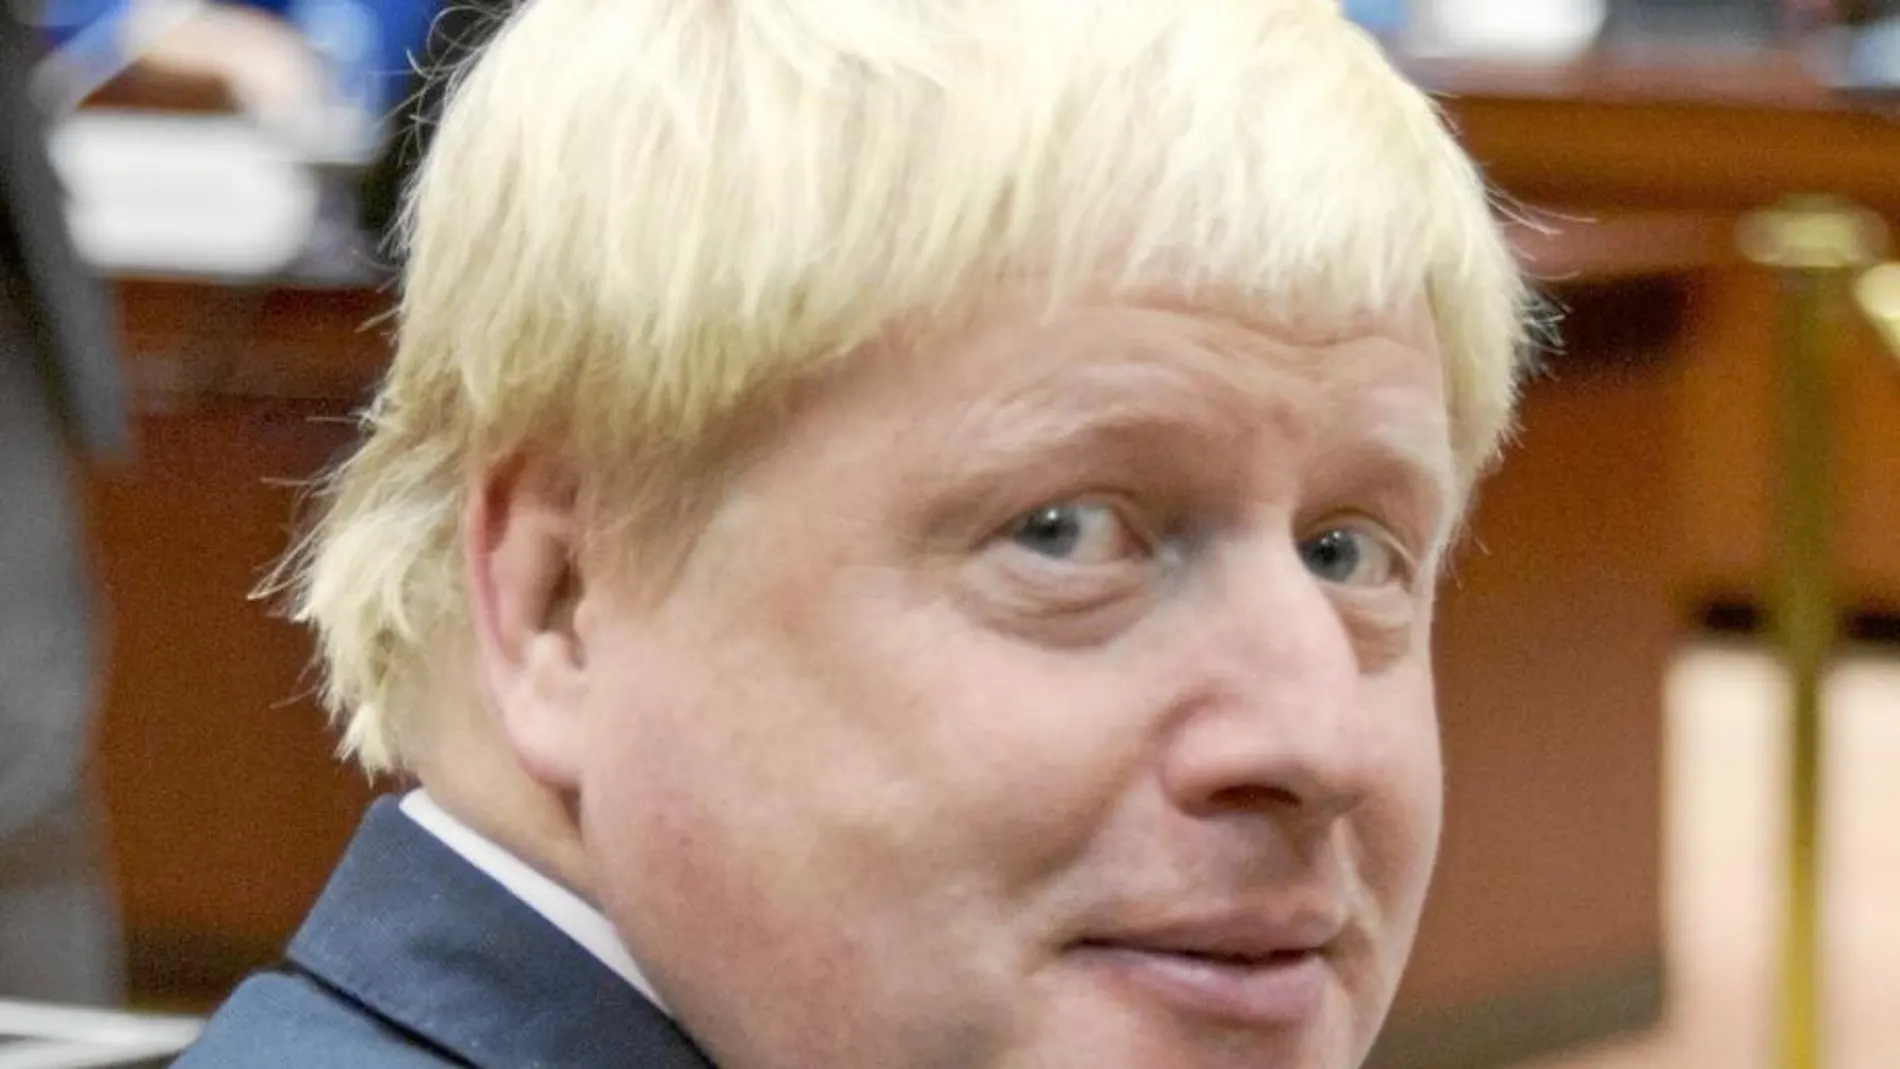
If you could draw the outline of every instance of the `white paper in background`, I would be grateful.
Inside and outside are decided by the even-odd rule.
[[[0,1069],[103,1069],[114,1066],[140,1065],[170,1058],[186,1048],[200,1033],[204,1023],[197,1018],[133,1014],[89,1008],[0,1000],[0,1057]]]
[[[242,116],[82,109],[56,126],[49,141],[54,165],[67,187],[69,221],[78,250],[98,268],[114,272],[260,277],[281,271],[305,248],[318,219],[320,178],[288,147]]]
[[[1606,0],[1422,0],[1414,6],[1412,39],[1407,43],[1419,52],[1534,62],[1569,59],[1590,48],[1606,21]]]

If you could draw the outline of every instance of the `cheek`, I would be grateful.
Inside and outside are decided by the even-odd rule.
[[[774,721],[805,719],[784,696],[767,703],[770,680],[720,673],[718,662],[683,658],[676,663],[705,666],[704,674],[649,672],[631,678],[639,697],[604,715],[620,722],[599,732],[582,795],[582,819],[598,899],[667,1003],[717,1047],[743,1050],[755,1033],[781,1054],[812,1064],[841,1038],[811,1031],[809,1022],[837,1018],[806,996],[868,1003],[873,995],[863,936],[898,897],[889,893],[888,878],[868,870],[834,820],[813,810],[831,778],[823,760],[823,727],[804,733],[767,730]]]
[[[978,665],[946,637],[925,658],[837,632],[822,662],[761,648],[684,652],[623,675],[621,709],[603,697],[600,729],[583,791],[584,820],[600,898],[668,1002],[712,1036],[738,1045],[762,1041],[786,1064],[825,1064],[835,1052],[890,1040],[912,1026],[956,1034],[960,1051],[995,1042],[1011,1012],[1006,993],[1035,948],[1033,909],[1061,856],[1085,845],[1097,790],[1073,783],[1093,759],[1073,751],[1074,708],[1006,699],[998,664]],[[838,1004],[859,1005],[880,1020],[856,1031],[814,1030],[815,1022],[839,1022]],[[894,1057],[861,1059],[860,1064],[901,1064]],[[726,1015],[734,1005],[746,1007],[744,1020]]]
[[[923,813],[935,826],[924,834],[966,871],[992,882],[992,891],[1011,895],[1056,879],[1091,853],[1144,766],[1153,703],[1143,704],[1127,676],[1084,670],[1079,658],[1036,649],[1002,636],[978,633],[935,645],[900,702],[907,710],[891,743],[909,752],[903,762],[929,797]]]
[[[667,693],[658,702],[598,708],[581,791],[582,821],[599,895],[616,919],[638,924],[645,916],[720,913],[738,889],[721,876],[733,867],[718,864],[719,855],[729,848],[720,782],[744,782],[741,770],[720,766],[711,759],[718,746],[699,733],[684,731],[673,713],[681,696]],[[678,894],[679,888],[696,888],[693,895]]]
[[[667,651],[629,642],[589,652],[600,674],[589,697],[587,750],[580,792],[584,835],[601,897],[618,919],[637,925],[647,916],[662,915],[693,925],[696,918],[749,915],[742,904],[758,892],[751,874],[770,864],[778,830],[771,821],[779,812],[767,803],[802,764],[796,754],[782,753],[780,761],[771,761],[754,727],[776,711],[764,704],[751,679],[699,651]],[[708,922],[707,938],[724,939],[726,929]]]
[[[821,754],[822,777],[805,776],[787,784],[786,806],[804,809],[831,840],[830,847],[874,869],[892,869],[911,895],[995,904],[1019,900],[1085,852],[1140,756],[1142,708],[1131,699],[1127,669],[1104,673],[1099,656],[1053,652],[974,625],[952,600],[919,590],[915,576],[896,569],[855,569],[818,596],[775,602],[796,607],[774,629],[782,638],[751,660],[775,673],[773,716],[787,719],[772,747],[774,761],[801,752]]]
[[[1369,696],[1375,717],[1383,726],[1378,793],[1368,801],[1361,823],[1366,883],[1380,896],[1387,911],[1407,929],[1415,922],[1433,870],[1443,818],[1444,774],[1430,667],[1421,661],[1394,670],[1374,683]]]

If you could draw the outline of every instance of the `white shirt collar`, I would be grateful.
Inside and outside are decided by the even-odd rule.
[[[441,808],[424,790],[417,789],[406,794],[399,805],[403,813],[480,871],[490,877],[607,966],[663,1012],[668,1011],[634,961],[610,921],[593,906]]]

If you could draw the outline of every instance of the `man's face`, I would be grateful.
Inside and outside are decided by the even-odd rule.
[[[594,588],[575,620],[589,674],[576,788],[594,890],[669,1007],[724,1069],[1352,1067],[1362,1059],[1394,993],[1428,883],[1442,809],[1429,645],[1433,574],[1457,506],[1440,357],[1424,325],[1391,324],[1342,343],[1297,345],[1223,319],[1146,305],[1073,308],[1054,321],[1004,317],[952,343],[864,358],[801,402],[773,446],[740,473],[671,594],[655,607]]]

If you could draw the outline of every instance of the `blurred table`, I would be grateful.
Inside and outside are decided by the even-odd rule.
[[[1550,72],[1421,64],[1419,77],[1447,91],[1450,114],[1490,176],[1514,196],[1536,204],[1612,205],[1625,210],[1694,211],[1725,222],[1788,193],[1820,192],[1848,197],[1900,221],[1900,121],[1842,102],[1807,75],[1800,57],[1779,54],[1755,62],[1709,59],[1673,66],[1592,61]],[[1767,576],[1772,445],[1768,415],[1774,411],[1774,280],[1737,260],[1725,242],[1703,267],[1686,278],[1677,407],[1668,447],[1679,488],[1667,545],[1680,594],[1696,601],[1758,602]],[[1848,598],[1861,610],[1900,613],[1900,376],[1873,336],[1855,326],[1851,352],[1839,363],[1840,562]]]

